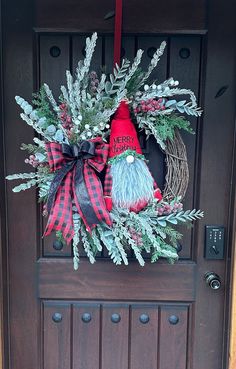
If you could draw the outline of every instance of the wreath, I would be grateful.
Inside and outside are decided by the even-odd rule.
[[[201,210],[184,210],[182,201],[187,188],[189,173],[185,146],[180,134],[181,129],[193,134],[190,124],[183,114],[197,117],[201,115],[194,93],[190,90],[178,87],[179,83],[171,77],[162,83],[149,82],[151,73],[155,69],[166,46],[164,41],[154,54],[146,72],[140,66],[143,51],[139,49],[133,63],[128,60],[123,60],[120,66],[116,65],[112,74],[108,76],[102,72],[100,79],[95,71],[90,71],[90,66],[98,35],[94,33],[91,38],[86,38],[85,57],[83,61],[79,61],[74,79],[69,71],[66,71],[67,87],[61,85],[61,94],[57,103],[47,83],[43,85],[37,94],[33,95],[32,105],[19,96],[15,98],[17,103],[24,110],[20,117],[37,132],[32,144],[22,144],[21,149],[29,152],[29,157],[24,161],[35,169],[31,172],[9,175],[8,180],[27,180],[12,189],[15,193],[36,186],[38,189],[39,201],[43,203],[43,216],[49,216],[44,236],[56,231],[57,238],[69,245],[72,240],[74,257],[74,269],[79,267],[79,245],[82,244],[90,262],[94,264],[96,254],[106,248],[110,257],[115,264],[128,264],[127,252],[130,248],[141,266],[145,264],[143,254],[144,250],[151,255],[151,263],[165,257],[171,264],[178,259],[177,244],[182,235],[174,227],[180,223],[189,223],[204,216]],[[162,194],[149,169],[138,140],[137,130],[144,130],[147,138],[152,135],[165,154],[167,169],[165,188]],[[105,171],[105,180],[100,180]]]

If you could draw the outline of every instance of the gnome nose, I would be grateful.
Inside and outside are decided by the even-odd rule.
[[[130,119],[130,115],[128,103],[125,101],[121,101],[121,102],[115,114],[115,119]]]

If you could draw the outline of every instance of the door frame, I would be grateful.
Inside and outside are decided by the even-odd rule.
[[[228,337],[227,342],[227,346],[225,349],[226,353],[226,360],[228,361],[228,365],[229,369],[234,369],[236,365],[236,190],[235,186],[236,182],[236,130],[235,128],[234,143],[234,151],[232,167],[232,199],[233,199],[231,207],[232,207],[231,225],[231,231],[232,244],[231,242],[232,247],[229,251],[229,265],[228,269],[229,289],[228,295],[229,301],[228,310],[229,320],[228,318],[227,333]]]
[[[7,357],[8,357],[7,353],[8,351],[7,347],[8,337],[8,283],[7,272],[8,264],[7,251],[5,246],[6,244],[6,205],[5,198],[6,200],[5,191],[5,171],[4,164],[5,160],[4,135],[4,94],[3,71],[3,36],[2,13],[2,0],[0,0],[0,93],[0,157],[4,159],[0,161],[0,369],[4,369],[8,367]]]
[[[6,193],[4,160],[0,160],[0,271],[0,364],[0,369],[9,369],[9,347],[8,322],[9,276],[8,278],[9,266],[7,244],[7,204]],[[236,182],[236,157],[234,153],[232,168],[231,201],[229,212],[229,231],[227,256],[227,261],[226,279],[228,288],[226,292],[225,326],[226,332],[224,350],[224,361],[223,366],[228,368],[228,364],[232,365],[233,356],[229,363],[229,347],[232,355],[236,350],[236,332],[230,331],[230,327],[235,327],[235,321],[232,313],[236,308],[236,296],[230,297],[231,293],[236,285],[236,252],[234,246],[236,246],[236,237],[235,233],[236,225],[236,202],[234,186]],[[14,11],[14,6],[6,6],[7,0],[0,0],[0,80],[1,98],[0,100],[1,122],[4,122],[4,86],[6,82],[3,76],[5,55],[5,46],[7,42],[7,27],[3,27],[3,23],[15,16]],[[32,0],[25,0],[21,2],[21,10],[23,14],[19,22],[13,24],[13,32],[17,32],[21,31],[22,24],[27,17],[32,14],[34,5]],[[211,21],[217,25],[219,15],[224,4],[219,0],[211,0],[206,2],[208,3],[208,18],[211,14]],[[0,124],[0,157],[5,159],[6,149],[4,145],[4,124]],[[225,22],[225,28],[230,21],[223,16],[220,23]],[[22,32],[30,34],[33,31],[24,27]],[[11,11],[6,18],[2,11],[2,9]],[[234,5],[232,0],[230,0],[229,7]],[[229,12],[229,17],[233,17],[233,12]],[[236,142],[234,138],[234,147]],[[14,46],[11,43],[10,47]]]

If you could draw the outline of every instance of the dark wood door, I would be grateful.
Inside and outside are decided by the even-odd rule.
[[[43,222],[35,191],[30,191],[16,195],[11,191],[12,185],[7,184],[5,197],[3,192],[2,200],[5,205],[6,233],[4,248],[6,289],[8,308],[6,312],[6,352],[5,359],[11,369],[179,369],[222,369],[225,365],[224,352],[227,304],[227,256],[230,249],[230,234],[231,174],[233,145],[235,88],[233,84],[235,58],[232,41],[233,27],[231,3],[223,6],[219,0],[209,5],[208,14],[204,2],[181,2],[181,10],[167,12],[161,8],[160,29],[157,25],[158,7],[152,1],[153,16],[145,15],[152,34],[148,33],[145,18],[139,24],[133,20],[134,15],[140,19],[141,3],[134,8],[130,23],[126,11],[124,22],[123,53],[131,59],[137,48],[145,49],[144,66],[148,61],[151,50],[166,38],[169,48],[163,57],[156,75],[158,81],[172,76],[194,91],[200,100],[205,112],[202,120],[192,119],[192,124],[196,132],[195,136],[184,136],[188,152],[191,179],[185,202],[185,208],[199,207],[206,212],[205,218],[192,229],[185,230],[179,262],[172,266],[163,261],[151,265],[148,260],[142,269],[131,256],[129,267],[113,265],[104,253],[100,255],[94,266],[83,257],[78,271],[73,271],[71,247],[54,248],[54,235],[47,239],[41,239]],[[14,99],[16,93],[29,99],[33,90],[46,81],[57,93],[64,80],[65,69],[74,69],[76,61],[82,57],[86,33],[96,29],[101,32],[94,61],[94,69],[105,64],[108,72],[112,65],[112,23],[102,24],[100,17],[110,10],[110,4],[102,0],[100,9],[94,9],[93,4],[79,5],[74,2],[39,1],[33,10],[31,1],[26,0],[20,3],[3,1],[4,111],[3,124],[5,175],[25,170],[24,155],[19,149],[21,142],[31,142],[34,133],[20,121]],[[218,224],[226,227],[227,234],[225,259],[216,261],[204,259],[204,224]],[[158,182],[163,184],[165,167],[163,156],[152,141],[143,142],[143,149]],[[216,292],[208,287],[203,278],[206,272],[212,270],[219,274],[223,283],[222,288]],[[124,11],[134,3],[127,0]],[[227,11],[227,19],[220,15]],[[172,1],[168,1],[171,10]],[[62,25],[63,31],[57,28]]]

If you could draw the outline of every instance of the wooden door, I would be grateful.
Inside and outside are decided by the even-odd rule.
[[[56,246],[54,236],[42,240],[43,222],[35,191],[30,191],[16,195],[11,191],[12,185],[7,184],[6,191],[2,193],[3,215],[6,219],[4,250],[4,276],[6,284],[5,325],[5,356],[6,368],[13,369],[188,369],[225,369],[226,361],[225,357],[227,321],[227,263],[230,252],[231,160],[234,141],[234,116],[235,86],[232,81],[234,76],[234,47],[232,43],[233,25],[231,3],[223,5],[220,0],[209,4],[208,14],[205,1],[181,1],[181,9],[176,11],[168,0],[169,11],[151,1],[152,15],[139,5],[131,1],[126,2],[124,12],[123,54],[131,59],[138,47],[145,49],[144,66],[154,49],[165,38],[169,48],[163,57],[156,75],[157,79],[162,80],[171,75],[193,90],[199,98],[205,112],[202,120],[191,119],[196,136],[184,136],[188,152],[191,179],[184,207],[199,207],[206,212],[205,218],[192,229],[184,231],[179,262],[172,266],[161,260],[156,264],[147,263],[143,269],[131,257],[129,267],[113,265],[105,253],[100,255],[95,265],[90,265],[85,257],[82,261],[78,271],[72,271],[72,248]],[[60,1],[37,1],[33,10],[32,1],[26,0],[19,3],[3,1],[4,117],[2,128],[5,172],[1,166],[3,175],[25,170],[24,155],[19,149],[21,142],[31,142],[34,133],[19,120],[19,112],[14,102],[14,95],[18,94],[27,98],[43,82],[48,82],[56,93],[64,79],[65,69],[74,69],[76,61],[82,57],[85,35],[95,29],[100,33],[94,66],[106,65],[108,72],[112,65],[112,22],[105,23],[100,20],[111,8],[110,2],[104,1],[95,9],[92,2],[83,3]],[[204,255],[204,224],[218,224],[226,227],[227,240],[224,260],[205,260]],[[165,171],[164,158],[155,144],[150,140],[142,145],[156,179],[163,184]],[[216,292],[211,290],[204,281],[206,271],[215,271],[222,278],[222,288]]]

